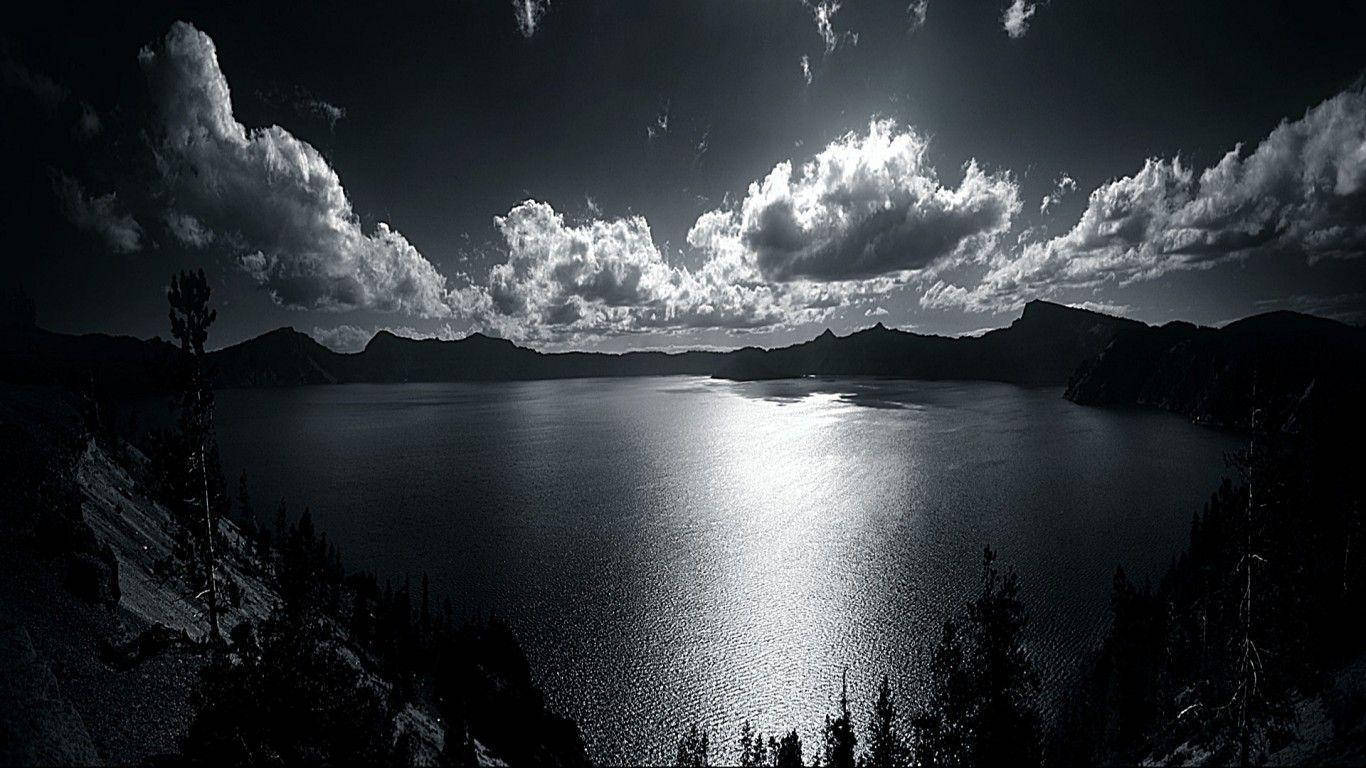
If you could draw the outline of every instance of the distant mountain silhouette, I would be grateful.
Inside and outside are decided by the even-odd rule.
[[[789,378],[810,375],[869,375],[930,379],[986,379],[1034,385],[1063,384],[1082,361],[1098,353],[1121,329],[1145,327],[1138,322],[1035,300],[1011,326],[976,337],[957,338],[916,334],[875,326],[839,338],[828,330],[809,342],[768,350],[751,347],[728,352],[543,353],[477,333],[456,341],[406,339],[382,330],[358,353],[338,354],[293,329],[281,329],[211,354],[210,359],[219,386],[259,386],[337,382],[476,381],[687,374],[737,379]]]
[[[1083,404],[1156,406],[1211,424],[1247,427],[1255,378],[1264,418],[1291,426],[1346,401],[1362,380],[1364,330],[1315,317],[1286,312],[1255,316],[1216,330],[1178,322],[1159,327],[1044,301],[1031,301],[1012,325],[974,337],[943,337],[889,329],[881,324],[840,337],[827,330],[810,341],[768,350],[750,347],[727,352],[545,353],[477,333],[455,341],[407,339],[382,330],[358,353],[339,353],[288,327],[210,353],[209,368],[218,387],[286,386],[323,383],[488,381],[685,374],[744,380],[824,375],[863,375],[921,379],[991,380],[1026,385],[1068,385],[1066,396]],[[166,389],[176,350],[168,342],[95,334],[76,336],[54,333],[19,322],[0,329],[0,378],[30,383],[59,382],[82,386],[94,378],[100,386],[123,392]]]
[[[32,326],[0,327],[0,380],[23,384],[65,384],[80,390],[97,378],[100,385],[112,391],[131,393],[162,390],[169,385],[177,347],[159,338],[141,340],[133,337],[102,334],[75,335],[56,333]]]
[[[1329,424],[1363,424],[1362,386],[1366,379],[1366,329],[1294,312],[1278,311],[1247,318],[1217,329],[1177,321],[1158,327],[1129,328],[1119,333],[1099,355],[1083,363],[1069,381],[1065,395],[1076,403],[1092,405],[1143,405],[1173,411],[1201,423],[1240,429],[1249,429],[1255,410],[1259,428],[1310,431]]]
[[[256,338],[210,353],[209,366],[217,386],[258,387],[340,383],[354,380],[355,356],[337,353],[307,335],[290,328],[279,328]]]
[[[1032,301],[1025,306],[1022,316],[1006,328],[997,329],[976,337],[942,337],[888,329],[881,324],[839,338],[828,330],[812,341],[768,351],[747,348],[728,355],[716,375],[737,379],[785,378],[809,375],[869,375],[922,379],[969,379],[1001,381],[1029,385],[1063,384],[1081,362],[1095,355],[1121,330],[1145,327],[1142,323],[1042,301]]]

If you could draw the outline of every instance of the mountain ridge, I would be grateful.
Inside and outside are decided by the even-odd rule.
[[[838,337],[828,328],[809,340],[776,348],[745,347],[728,351],[543,352],[477,332],[458,340],[412,339],[379,330],[360,352],[338,353],[298,330],[285,326],[208,354],[210,377],[219,388],[277,387],[317,384],[488,381],[688,374],[740,380],[825,376],[870,376],[933,380],[952,379],[997,381],[1027,386],[1066,386],[1065,396],[1079,404],[1148,406],[1170,410],[1202,422],[1246,429],[1252,370],[1259,372],[1267,420],[1291,426],[1340,403],[1362,379],[1366,329],[1283,310],[1252,316],[1216,329],[1175,320],[1159,326],[1035,299],[1009,325],[975,336],[949,337],[889,328],[881,322]],[[145,340],[100,334],[67,335],[13,323],[0,329],[0,377],[22,383],[60,382],[136,393],[171,389],[177,347],[159,338]]]
[[[1323,427],[1366,424],[1366,404],[1359,394],[1366,377],[1366,329],[1323,318],[1282,310],[1250,316],[1216,329],[1178,322],[1121,331],[1097,356],[1083,362],[1069,379],[1064,396],[1083,405],[1153,407],[1178,413],[1196,422],[1233,429],[1285,429],[1295,431],[1315,431]]]
[[[689,374],[740,380],[797,377],[811,375],[871,375],[937,379],[989,379],[1029,385],[1063,384],[1079,362],[1096,353],[1117,329],[1143,325],[1135,321],[1036,300],[1009,326],[975,337],[946,337],[887,328],[882,322],[838,337],[829,327],[810,340],[776,348],[745,347],[728,351],[541,352],[477,332],[456,340],[410,339],[382,329],[357,353],[336,353],[300,331],[281,328],[209,354],[217,385],[229,387],[351,382],[482,381]],[[1029,348],[1014,349],[1023,338]]]

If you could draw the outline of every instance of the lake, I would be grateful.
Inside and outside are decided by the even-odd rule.
[[[766,732],[796,727],[810,752],[825,714],[833,710],[845,668],[860,730],[878,678],[888,673],[905,706],[920,684],[943,620],[976,589],[983,545],[990,544],[1019,574],[1031,621],[1026,637],[1050,702],[1067,688],[1079,660],[1107,628],[1110,578],[1119,563],[1137,580],[1158,576],[1184,544],[1192,515],[1226,473],[1223,457],[1236,439],[1163,413],[1081,407],[1062,399],[1060,391],[987,383],[827,379],[740,383],[685,377],[478,384],[352,385],[219,392],[216,430],[231,482],[246,467],[258,512],[268,521],[282,497],[296,514],[307,504],[349,564],[400,581],[429,572],[434,595],[448,594],[463,613],[502,615],[515,630],[554,709],[578,719],[593,759],[610,764],[671,761],[677,734],[694,721],[711,729],[714,759],[734,760],[740,721],[748,718]]]

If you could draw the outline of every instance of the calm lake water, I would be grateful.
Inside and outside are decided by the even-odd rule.
[[[1050,698],[1065,689],[1079,656],[1093,647],[1108,622],[1109,584],[1116,563],[1138,577],[1157,577],[1183,545],[1191,517],[1223,476],[1231,437],[1166,414],[1086,408],[1066,402],[1057,389],[1023,389],[1007,385],[842,379],[739,383],[684,377],[484,384],[328,386],[219,392],[217,429],[229,478],[247,468],[255,502],[268,520],[280,497],[297,513],[306,504],[353,565],[397,580],[429,571],[434,594],[448,594],[461,609],[506,616],[525,645],[535,675],[555,709],[578,719],[593,758],[608,763],[668,762],[677,733],[694,721],[710,728],[722,760],[732,759],[740,722],[747,718],[765,731],[797,727],[809,750],[846,668],[860,728],[878,677],[888,673],[901,696],[915,695],[943,619],[976,588],[982,546],[989,542],[1019,573],[1031,623],[1026,637]]]

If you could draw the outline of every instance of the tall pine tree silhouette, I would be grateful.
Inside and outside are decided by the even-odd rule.
[[[181,344],[182,379],[180,425],[185,442],[187,474],[193,479],[187,485],[196,489],[195,495],[202,498],[204,541],[202,549],[206,580],[210,640],[214,642],[222,641],[219,623],[214,542],[216,530],[216,522],[210,496],[209,463],[210,455],[209,442],[212,438],[213,394],[208,384],[205,368],[205,345],[209,328],[216,318],[216,310],[209,309],[210,287],[201,268],[194,272],[182,272],[172,275],[167,295],[170,306],[169,315],[173,337]]]

